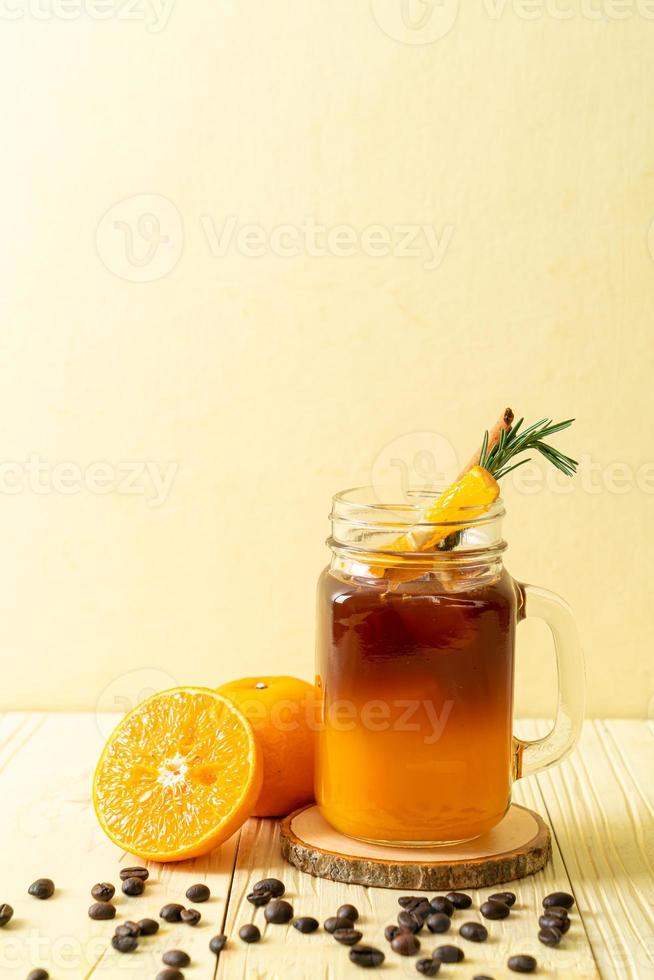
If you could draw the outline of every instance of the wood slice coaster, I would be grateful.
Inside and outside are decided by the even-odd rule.
[[[521,878],[541,870],[551,857],[551,841],[549,829],[536,812],[513,803],[501,822],[489,833],[471,842],[432,848],[394,847],[369,844],[342,835],[327,823],[315,805],[296,810],[281,822],[281,854],[288,862],[306,873],[340,882],[379,887],[418,890],[437,890],[491,886]]]

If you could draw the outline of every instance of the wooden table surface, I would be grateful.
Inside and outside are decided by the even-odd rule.
[[[119,866],[134,863],[134,858],[117,850],[100,832],[90,804],[90,784],[95,761],[114,719],[102,714],[9,714],[0,721],[0,828],[2,833],[0,900],[15,907],[14,919],[0,932],[0,978],[23,978],[35,966],[48,968],[51,978],[155,978],[165,949],[182,948],[193,957],[185,978],[247,978],[333,980],[367,975],[348,961],[348,952],[322,930],[306,937],[289,926],[264,926],[262,910],[253,910],[245,897],[256,879],[271,875],[283,878],[296,913],[324,919],[346,900],[359,906],[364,940],[388,953],[380,977],[417,977],[414,961],[391,954],[383,935],[384,926],[396,920],[398,892],[337,884],[306,876],[281,862],[276,822],[252,820],[224,846],[207,857],[177,865],[152,865],[145,895],[128,899],[118,891],[116,921],[99,923],[87,918],[92,883],[118,880]],[[586,723],[580,746],[561,766],[516,784],[514,798],[540,812],[553,831],[553,862],[544,872],[509,886],[519,898],[508,920],[487,923],[491,938],[482,946],[460,939],[453,928],[448,937],[421,936],[426,956],[441,942],[455,942],[465,950],[465,962],[442,968],[439,977],[470,980],[479,973],[498,979],[519,976],[507,970],[506,959],[513,952],[532,953],[539,961],[538,977],[654,979],[654,722],[603,719]],[[213,892],[197,927],[163,923],[158,935],[142,940],[136,954],[120,955],[108,944],[115,925],[127,918],[156,917],[165,901],[183,901],[188,884],[205,880]],[[551,950],[536,941],[538,908],[543,895],[557,888],[572,892],[576,899],[572,927],[558,948]],[[37,877],[52,877],[58,889],[53,899],[41,902],[27,895],[27,885]],[[238,927],[254,918],[264,933],[260,944],[246,946],[237,937]],[[225,931],[231,940],[218,965],[207,947],[212,934]],[[474,912],[491,888],[474,893],[471,913],[457,913],[455,921],[480,917]],[[521,722],[519,733],[528,738],[547,730],[543,722]]]

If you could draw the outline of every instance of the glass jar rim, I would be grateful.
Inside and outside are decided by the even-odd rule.
[[[474,506],[463,508],[459,511],[460,517],[452,521],[442,522],[425,520],[425,510],[448,486],[409,488],[403,491],[405,500],[401,502],[391,502],[393,492],[397,497],[397,490],[389,488],[380,488],[370,485],[349,488],[333,495],[330,518],[359,526],[376,526],[401,531],[416,527],[434,528],[447,527],[479,527],[500,519],[505,515],[504,501],[500,496],[491,506]]]
[[[440,493],[434,487],[407,489],[404,502],[388,503],[382,498],[383,491],[373,486],[349,488],[334,495],[330,517],[332,533],[326,542],[333,552],[365,566],[376,564],[387,566],[401,564],[415,569],[455,563],[476,564],[480,561],[497,560],[507,546],[502,537],[502,519],[505,513],[503,502],[499,497],[491,506],[463,507],[452,521],[438,522],[426,520],[425,513]]]

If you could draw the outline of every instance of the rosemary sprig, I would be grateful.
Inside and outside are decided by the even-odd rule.
[[[498,480],[514,469],[531,460],[532,456],[509,464],[518,454],[534,450],[539,452],[558,469],[568,476],[574,475],[577,468],[577,462],[542,440],[569,427],[575,419],[554,423],[548,419],[543,419],[521,431],[521,427],[524,419],[522,418],[508,430],[502,429],[498,442],[489,448],[489,431],[485,432],[480,452],[479,464],[489,472]],[[459,530],[450,534],[436,546],[439,551],[450,551],[459,545],[463,533]]]
[[[498,480],[514,469],[529,461],[531,456],[508,465],[510,461],[523,452],[536,451],[542,455],[558,469],[569,477],[576,472],[577,461],[564,454],[544,441],[548,437],[569,427],[575,419],[554,423],[549,419],[543,419],[522,430],[522,418],[509,430],[503,430],[496,445],[488,450],[488,430],[485,434],[478,464],[486,469]]]

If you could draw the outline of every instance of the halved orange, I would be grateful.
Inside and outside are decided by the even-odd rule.
[[[104,831],[119,847],[142,858],[160,862],[177,861],[206,854],[233,834],[252,813],[261,787],[263,766],[250,724],[234,703],[208,688],[180,687],[156,694],[138,705],[122,719],[108,740],[94,773],[93,798],[96,814]]]

